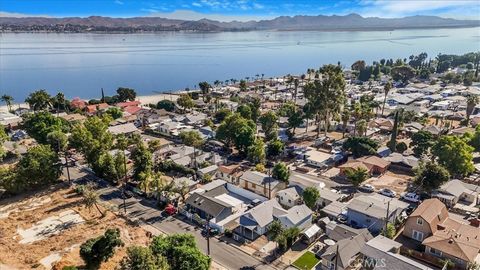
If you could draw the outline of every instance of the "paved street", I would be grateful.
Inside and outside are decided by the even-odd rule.
[[[166,234],[181,233],[190,233],[194,235],[200,248],[206,253],[207,249],[206,239],[201,236],[200,229],[188,224],[188,223],[173,217],[162,217],[159,210],[155,209],[151,201],[133,197],[126,200],[126,207],[128,215],[131,219],[135,219],[150,225]],[[264,265],[261,261],[241,251],[229,243],[223,242],[216,238],[211,238],[210,243],[210,252],[214,261],[228,269],[239,269],[248,266],[258,269],[272,270],[277,268],[268,265]],[[121,193],[118,188],[102,183],[99,191],[100,195],[100,199],[116,206],[123,212],[123,199],[121,199]],[[70,168],[70,173],[72,180],[79,182],[86,178],[93,178],[94,176],[89,174],[88,171],[77,168]]]

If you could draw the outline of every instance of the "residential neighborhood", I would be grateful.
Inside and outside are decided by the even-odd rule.
[[[13,106],[0,114],[1,134],[0,226],[7,229],[1,236],[0,254],[0,269],[74,269],[65,267],[90,263],[79,230],[83,230],[92,237],[119,237],[130,246],[115,245],[119,252],[96,264],[111,270],[114,264],[124,265],[134,245],[150,245],[148,250],[156,250],[160,242],[176,243],[185,237],[197,244],[190,246],[193,259],[179,251],[182,258],[203,269],[480,269],[480,89],[478,82],[453,83],[451,77],[464,76],[464,70],[457,67],[436,71],[425,78],[413,74],[401,76],[379,73],[375,80],[361,81],[366,62],[356,62],[350,68],[327,64],[318,70],[309,69],[306,74],[267,78],[259,75],[248,79],[199,83],[199,88],[162,96],[156,104],[137,96],[134,89],[120,87],[114,95],[91,100],[67,99],[60,93],[53,97],[43,90],[32,92],[24,105]],[[377,62],[376,66],[404,74],[416,65],[412,59],[398,66]],[[104,236],[88,225],[94,223],[120,227],[119,233],[107,228]],[[36,252],[48,239],[62,244],[48,252]],[[13,258],[13,252],[20,249],[28,250]],[[418,69],[431,63],[424,59]]]

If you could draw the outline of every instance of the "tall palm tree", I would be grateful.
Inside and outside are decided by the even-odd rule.
[[[341,119],[343,124],[342,131],[342,138],[344,138],[348,122],[350,120],[351,114],[350,110],[344,106],[344,108],[341,115]]]
[[[478,95],[469,95],[467,98],[467,106],[466,110],[467,122],[467,126],[469,125],[469,121],[470,117],[474,110],[476,105],[479,103],[479,99]]]
[[[86,185],[82,193],[83,201],[86,207],[91,211],[91,207],[92,209],[94,205],[95,206],[97,210],[98,210],[102,217],[105,215],[100,209],[98,205],[98,200],[99,196],[92,186]]]
[[[383,117],[385,107],[386,99],[388,95],[388,94],[392,87],[392,83],[390,81],[386,83],[384,87],[384,98],[382,110],[382,115]]]
[[[5,102],[5,103],[7,106],[9,111],[11,111],[11,108],[13,100],[14,100],[12,96],[5,94],[0,97],[1,101]]]

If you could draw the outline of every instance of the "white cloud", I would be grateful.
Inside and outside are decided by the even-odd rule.
[[[199,3],[195,2],[194,2],[193,1],[192,6],[201,7],[203,6]]]
[[[462,16],[464,12],[472,12],[472,9],[477,11],[477,15],[480,15],[480,7],[477,0],[362,0],[359,4],[364,7],[353,11],[368,17],[400,17],[413,15],[436,14],[440,11],[447,10],[455,10],[460,13],[455,17]]]
[[[253,15],[249,16],[245,15],[234,15],[212,14],[208,14],[197,12],[190,10],[177,10],[173,12],[152,12],[147,16],[155,17],[159,17],[172,19],[195,20],[199,20],[205,18],[224,22],[228,22],[236,20],[237,21],[246,21],[255,20],[270,19],[274,17],[273,15],[267,15],[263,16]]]
[[[114,3],[119,5],[123,5],[125,3],[123,1],[119,0],[115,0]]]
[[[0,11],[0,17],[15,17],[19,18],[26,17],[53,17],[53,16],[42,14],[27,14],[11,12]]]

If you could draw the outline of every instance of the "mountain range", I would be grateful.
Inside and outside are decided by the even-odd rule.
[[[351,14],[343,16],[334,15],[330,16],[319,15],[315,16],[307,16],[303,15],[293,16],[283,16],[268,20],[250,21],[242,22],[238,21],[224,22],[206,19],[196,20],[184,20],[155,17],[116,18],[99,16],[54,18],[48,17],[0,17],[0,31],[43,31],[66,32],[80,32],[115,31],[130,32],[153,31],[236,31],[259,30],[318,30],[331,31],[354,30],[386,30],[418,28],[475,27],[480,26],[480,20],[461,20],[445,18],[434,16],[413,16],[401,18],[391,18],[363,17],[357,14]]]

